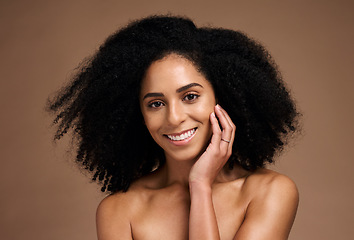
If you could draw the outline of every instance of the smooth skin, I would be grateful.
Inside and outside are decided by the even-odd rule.
[[[150,66],[142,83],[141,90],[140,103],[146,126],[154,139],[164,150],[166,157],[166,164],[149,175],[141,178],[134,182],[126,193],[115,193],[105,198],[100,204],[97,210],[97,231],[99,240],[118,240],[122,239],[149,240],[167,239],[172,240],[201,240],[215,239],[230,240],[282,240],[287,239],[295,217],[298,203],[298,191],[292,180],[285,176],[263,168],[250,173],[237,166],[232,171],[224,167],[232,152],[232,146],[235,136],[236,127],[224,109],[216,103],[214,92],[211,85],[189,60],[175,54],[171,54],[155,62]],[[170,140],[171,136],[183,136],[183,141]],[[190,137],[180,135],[196,129]]]

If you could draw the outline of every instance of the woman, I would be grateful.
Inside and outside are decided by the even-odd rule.
[[[167,16],[152,16],[132,23],[108,38],[95,55],[82,67],[71,83],[49,104],[50,109],[58,114],[54,122],[58,124],[56,138],[60,139],[71,128],[78,141],[77,161],[93,174],[93,180],[102,183],[102,190],[112,192],[100,204],[97,211],[97,231],[99,240],[136,239],[287,239],[295,217],[298,201],[298,194],[295,184],[285,176],[265,168],[265,164],[273,162],[274,155],[282,150],[288,137],[296,131],[298,114],[276,68],[269,55],[263,47],[240,32],[230,30],[209,28],[197,28],[189,19]]]

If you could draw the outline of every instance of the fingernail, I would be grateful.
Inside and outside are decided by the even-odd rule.
[[[215,113],[213,112],[211,113],[212,117],[215,117]]]
[[[220,109],[221,109],[221,106],[218,104],[215,106]]]

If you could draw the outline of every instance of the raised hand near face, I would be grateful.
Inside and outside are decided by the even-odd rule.
[[[212,135],[210,143],[205,151],[193,166],[190,172],[189,179],[190,184],[201,184],[211,186],[220,171],[226,163],[230,156],[232,152],[232,148],[234,140],[236,127],[229,116],[225,110],[220,107],[220,105],[216,105],[214,108],[214,112],[210,114],[210,119],[212,130]],[[220,124],[222,129],[220,129],[219,122]]]

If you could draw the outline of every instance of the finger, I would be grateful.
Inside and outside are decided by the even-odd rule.
[[[224,150],[225,155],[227,158],[231,156],[232,152],[233,142],[234,144],[235,133],[236,127],[227,113],[220,105],[217,105],[217,107],[220,111],[223,114],[219,115],[225,118],[224,119],[226,122],[227,120],[227,129],[223,127],[222,135],[221,140],[223,141],[222,139],[228,140],[230,142],[226,142],[225,140],[225,144],[221,144],[223,145],[222,150]],[[221,122],[221,117],[220,118],[220,124]]]
[[[210,120],[212,129],[212,133],[211,144],[217,146],[221,145],[220,144],[221,138],[221,130],[219,126],[219,124],[214,112],[210,114]]]
[[[228,114],[225,110],[226,109],[223,109],[219,104],[218,106],[223,113],[228,122],[229,122],[230,126],[232,126],[232,128],[236,129],[236,126],[235,125]]]
[[[226,153],[227,154],[231,148],[230,146],[232,146],[233,128],[226,116],[228,114],[227,113],[222,111],[221,107],[218,104],[215,108],[215,111],[218,117],[220,124],[222,128],[221,141],[224,143],[221,143],[221,149],[225,151]]]
[[[235,136],[236,126],[233,122],[232,120],[226,111],[219,105],[220,109],[223,113],[228,122],[232,129],[232,135],[230,141],[230,143],[233,143]],[[233,145],[231,144],[230,144],[231,146]]]

